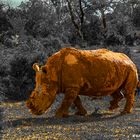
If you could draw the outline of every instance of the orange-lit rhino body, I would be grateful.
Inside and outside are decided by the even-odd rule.
[[[50,107],[58,93],[64,93],[65,96],[60,107],[59,108],[56,113],[56,117],[64,117],[68,115],[68,109],[73,102],[79,111],[75,114],[81,115],[85,115],[87,113],[82,105],[80,100],[79,95],[92,96],[90,97],[99,96],[103,96],[110,95],[114,98],[110,103],[110,110],[114,109],[118,107],[118,103],[123,97],[121,93],[122,91],[126,99],[126,103],[124,108],[123,113],[130,113],[132,110],[134,99],[135,90],[138,83],[138,79],[137,70],[135,65],[125,54],[121,53],[116,53],[105,49],[93,50],[80,50],[72,48],[64,48],[50,57],[45,65],[40,68],[37,64],[34,64],[33,67],[36,72],[36,86],[30,97],[26,103],[29,108],[30,108],[32,113],[39,115],[43,113]]]

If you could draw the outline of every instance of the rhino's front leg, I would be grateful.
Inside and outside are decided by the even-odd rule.
[[[65,96],[60,107],[58,109],[55,115],[55,116],[59,118],[63,117],[67,117],[68,116],[68,112],[69,108],[74,101],[77,97],[79,92],[79,88],[67,88],[65,92]]]
[[[78,110],[75,114],[76,115],[82,115],[83,116],[87,114],[87,112],[85,108],[83,106],[81,100],[79,96],[77,96],[77,97],[74,101],[74,103]]]

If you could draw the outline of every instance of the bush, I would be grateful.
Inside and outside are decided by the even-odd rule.
[[[99,45],[101,41],[101,26],[100,22],[98,18],[94,18],[96,19],[91,19],[91,21],[83,26],[83,30],[84,36],[85,41],[89,44],[87,45]]]
[[[8,48],[4,46],[0,54],[2,56],[2,60],[0,60],[0,83],[1,91],[4,92],[7,99],[12,100],[24,100],[28,98],[30,94],[30,93],[34,87],[35,72],[33,71],[32,67],[33,63],[38,62],[36,63],[44,64],[49,53],[43,46],[40,42],[31,37],[29,37],[26,41],[22,42],[19,42],[19,45],[16,47]]]
[[[35,76],[31,66],[33,65],[31,64],[29,64],[27,59],[23,57],[15,57],[15,59],[10,62],[10,70],[8,74],[9,75],[2,75],[1,78],[1,91],[4,92],[6,97],[11,100],[22,100],[27,99],[30,93],[29,92],[33,89],[34,81],[34,76]]]
[[[29,82],[32,82],[32,79],[34,75],[33,74],[31,64],[29,64],[27,59],[23,57],[15,57],[15,60],[11,61],[10,66],[11,64],[11,68],[10,72],[12,88],[11,93],[12,96],[17,98],[18,99],[23,100],[21,99],[26,99],[26,94],[28,91],[28,86],[25,86],[31,83]],[[29,87],[32,88],[34,87]]]
[[[122,40],[121,36],[113,34],[112,34],[108,36],[107,36],[104,42],[106,46],[107,45],[108,46],[121,45],[123,44],[123,40],[122,42],[121,38]]]
[[[140,27],[140,19],[139,21],[140,17],[140,6],[139,6],[134,9],[132,17],[133,17],[132,20],[135,26],[136,27]]]

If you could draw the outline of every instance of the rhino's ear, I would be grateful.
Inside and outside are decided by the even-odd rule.
[[[36,63],[34,63],[32,67],[37,73],[40,69],[38,64]]]
[[[47,73],[47,71],[46,66],[42,66],[41,68],[42,72]]]

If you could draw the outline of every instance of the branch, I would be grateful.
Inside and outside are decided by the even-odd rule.
[[[75,21],[74,14],[72,10],[71,2],[68,0],[66,0],[68,4],[69,11],[70,13],[71,19],[75,27],[75,28],[79,30],[79,27]]]
[[[81,25],[83,24],[84,20],[84,12],[82,7],[82,3],[81,0],[79,0],[80,11],[81,15],[80,17]]]
[[[79,26],[78,25],[75,20],[74,14],[72,9],[71,2],[69,0],[65,0],[67,1],[70,14],[72,22],[77,31],[78,34],[81,38],[83,41],[83,36]]]
[[[102,17],[102,22],[104,30],[106,30],[106,17],[103,9],[100,9]]]

